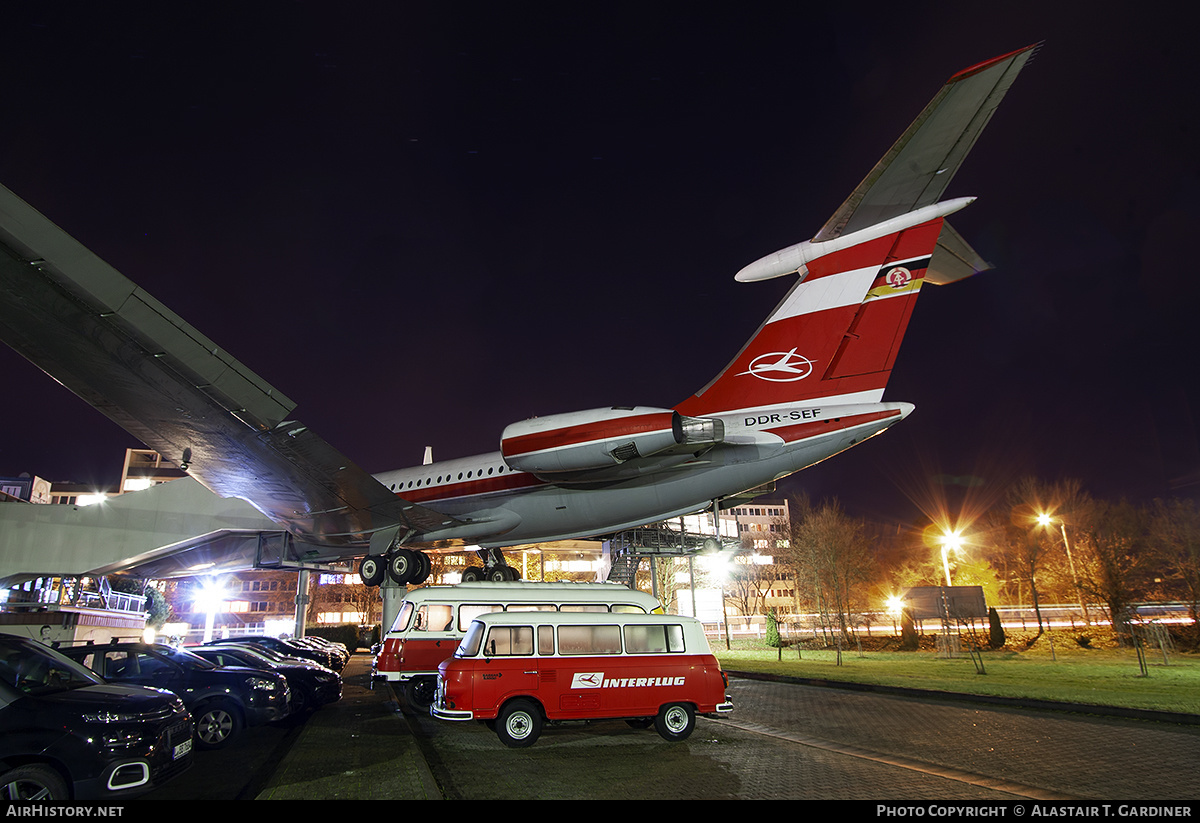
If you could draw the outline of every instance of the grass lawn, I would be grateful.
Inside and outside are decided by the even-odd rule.
[[[1081,648],[1077,644],[1056,642],[1053,652],[1044,638],[1028,650],[1003,649],[981,652],[983,673],[965,651],[959,657],[945,658],[932,651],[859,651],[855,648],[843,649],[840,663],[835,649],[783,649],[781,662],[778,650],[754,641],[735,641],[733,650],[726,650],[724,640],[712,640],[712,647],[725,670],[765,673],[795,677],[1008,697],[1029,698],[1084,704],[1158,710],[1200,715],[1200,654],[1169,652],[1165,662],[1160,648],[1145,649],[1146,674],[1142,673],[1135,650],[1127,648]]]

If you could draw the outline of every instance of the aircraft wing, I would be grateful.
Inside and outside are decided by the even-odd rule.
[[[307,428],[289,418],[293,402],[4,187],[0,186],[0,338],[166,459],[183,468],[219,496],[242,498],[307,543],[336,547],[366,546],[374,534],[389,538],[398,531],[417,535],[455,524],[454,519],[402,499]]]
[[[883,222],[939,201],[946,188],[1020,71],[1040,48],[1038,43],[955,73],[813,239],[818,243]],[[947,282],[988,267],[958,236],[938,247],[931,269],[944,269],[944,277],[926,275],[933,282]],[[947,262],[945,266],[937,266],[940,257]]]

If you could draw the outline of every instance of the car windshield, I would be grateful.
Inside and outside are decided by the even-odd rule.
[[[0,636],[0,681],[26,694],[43,695],[100,684],[104,681],[86,668],[49,648],[33,641],[11,636]]]

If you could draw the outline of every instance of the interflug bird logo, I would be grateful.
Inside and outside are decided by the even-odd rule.
[[[742,374],[773,382],[791,382],[803,379],[813,372],[813,361],[799,353],[794,348],[787,352],[773,352],[760,355],[754,358],[750,363],[747,371]]]

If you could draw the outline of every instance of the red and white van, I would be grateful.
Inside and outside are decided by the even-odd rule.
[[[394,621],[375,660],[375,677],[402,685],[409,704],[423,711],[427,710],[432,702],[439,664],[452,655],[473,619],[481,614],[506,611],[537,611],[581,613],[662,613],[661,605],[652,595],[614,583],[540,583],[520,581],[497,583],[480,581],[415,589],[404,595]]]
[[[733,710],[726,691],[728,680],[711,651],[699,620],[674,614],[497,613],[481,615],[474,620],[453,657],[441,664],[431,714],[442,719],[492,721],[501,741],[513,749],[533,745],[546,721],[621,719],[640,729],[653,724],[664,739],[677,742],[691,735],[696,715],[717,716]]]

